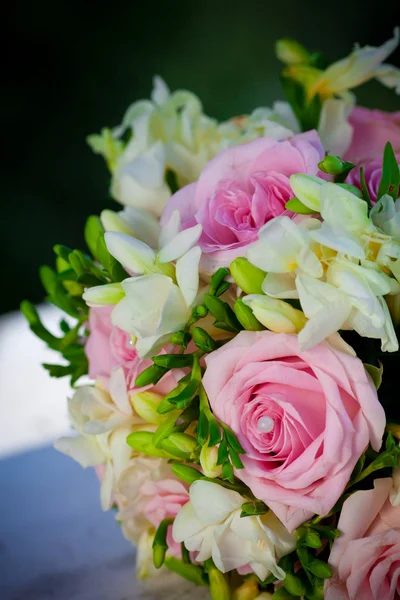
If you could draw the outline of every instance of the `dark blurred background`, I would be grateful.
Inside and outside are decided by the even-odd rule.
[[[0,299],[0,313],[16,309],[23,298],[39,301],[44,297],[36,272],[40,264],[53,262],[52,245],[61,242],[71,247],[83,247],[83,224],[88,215],[116,205],[108,195],[109,176],[103,160],[91,152],[85,141],[86,135],[119,123],[128,105],[134,100],[149,97],[153,74],[159,73],[172,89],[187,88],[201,96],[206,114],[222,119],[250,111],[257,106],[270,104],[283,97],[278,80],[280,65],[274,55],[274,41],[281,36],[295,37],[310,49],[320,49],[333,59],[341,58],[350,51],[354,43],[378,45],[387,40],[400,20],[395,2],[337,2],[316,0],[212,1],[155,0],[146,2],[87,3],[71,0],[67,2],[12,3],[8,7],[4,30],[2,111],[3,153],[1,180],[2,202],[0,243],[3,289]],[[395,111],[400,108],[399,97],[375,82],[357,89],[359,104]],[[399,51],[390,58],[390,63],[400,66]]]

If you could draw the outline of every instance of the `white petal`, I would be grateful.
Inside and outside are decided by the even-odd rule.
[[[291,219],[285,216],[280,216],[268,222],[259,232],[259,240],[252,244],[247,251],[247,257],[250,262],[256,266],[267,272],[278,273],[286,273],[294,271],[297,267],[297,262],[301,247],[306,243],[306,233],[299,228]]]
[[[229,515],[233,511],[241,507],[243,500],[242,496],[236,492],[227,489],[215,483],[200,480],[196,480],[190,487],[190,498],[195,513],[204,525],[214,525],[222,523]]]
[[[119,214],[126,224],[127,223],[131,229],[131,235],[138,238],[152,248],[157,248],[158,239],[160,231],[160,226],[158,220],[154,215],[143,209],[130,206],[126,206]]]
[[[106,511],[111,509],[113,502],[114,474],[112,466],[109,460],[108,461],[102,478],[100,492],[100,497],[102,510]]]
[[[139,275],[152,270],[155,260],[155,252],[146,244],[126,234],[115,232],[105,232],[105,239],[108,251],[126,268],[132,272]]]
[[[356,237],[352,236],[344,231],[336,230],[332,228],[324,222],[319,229],[311,231],[309,234],[312,239],[322,245],[347,255],[363,260],[365,257],[365,252],[362,246],[358,241]]]
[[[375,76],[381,83],[387,87],[395,90],[396,94],[400,95],[400,69],[397,68],[389,64],[383,64],[375,70]]]
[[[82,467],[95,466],[103,463],[105,458],[104,454],[101,449],[94,436],[77,436],[75,437],[63,437],[56,441],[54,445],[55,449],[77,461]]]
[[[133,413],[132,408],[127,391],[127,387],[124,372],[122,367],[118,367],[112,371],[109,383],[109,392],[112,399],[115,403],[116,407],[123,413],[128,416],[131,416]]]
[[[160,76],[156,75],[153,79],[153,90],[151,96],[151,100],[156,104],[160,106],[167,102],[170,94],[169,88],[165,82]]]
[[[295,276],[293,273],[283,274],[268,273],[265,278],[262,285],[262,289],[264,293],[272,297],[283,299],[298,299],[298,294],[295,281]]]
[[[343,99],[326,99],[322,106],[318,129],[321,140],[324,147],[327,152],[332,155],[343,155],[347,150],[351,142],[353,132],[353,128],[347,120],[353,104]]]
[[[378,47],[365,46],[364,48],[358,48],[346,58],[331,65],[325,72],[323,76],[323,81],[327,82],[326,86],[332,92],[338,92],[355,87],[375,76],[376,69],[395,49],[399,42],[399,30],[397,27],[394,32],[394,37]]]
[[[328,225],[334,228],[343,229],[352,232],[367,231],[375,229],[368,217],[368,206],[366,202],[345,189],[333,183],[324,183],[321,188],[321,216]]]
[[[179,258],[176,264],[176,279],[185,300],[187,306],[190,307],[197,296],[199,283],[199,264],[202,253],[200,247],[196,246],[189,250],[186,254]]]
[[[299,334],[299,345],[301,350],[305,350],[319,343],[342,328],[351,311],[351,305],[346,295],[342,293],[334,287],[328,284],[304,275],[299,275],[296,280],[297,287],[302,308],[309,320]]]
[[[311,175],[301,173],[297,173],[290,176],[290,185],[296,197],[306,206],[310,209],[319,212],[320,208],[320,193],[321,187],[324,182],[321,178]]]
[[[181,227],[181,221],[180,214],[178,210],[174,210],[170,218],[166,224],[161,228],[159,239],[159,247],[162,248],[166,246],[170,241],[172,241],[179,232]]]
[[[173,523],[172,534],[173,538],[177,543],[181,543],[191,537],[198,534],[203,531],[205,526],[195,513],[192,503],[189,501],[180,509]]]
[[[180,257],[196,244],[202,233],[202,226],[199,224],[180,232],[160,250],[158,257],[160,262],[162,263],[174,261]]]

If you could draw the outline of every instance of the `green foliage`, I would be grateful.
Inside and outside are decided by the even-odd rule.
[[[397,159],[392,146],[390,142],[387,142],[384,151],[382,169],[382,176],[378,190],[377,199],[381,198],[383,195],[387,194],[391,196],[395,202],[397,199],[399,194],[400,178],[400,168],[398,164]]]
[[[306,131],[314,129],[318,127],[322,104],[320,96],[318,94],[314,95],[312,99],[308,100],[303,86],[299,83],[290,78],[284,70],[280,77],[281,82],[286,98],[286,99],[291,106],[300,124],[302,131]]]
[[[253,501],[245,502],[241,508],[241,512],[240,517],[242,518],[248,516],[260,515],[267,513],[269,509],[264,502],[255,500]]]

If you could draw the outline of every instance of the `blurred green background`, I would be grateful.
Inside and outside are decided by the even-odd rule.
[[[291,0],[230,2],[204,0],[200,2],[155,0],[146,2],[83,3],[71,0],[67,3],[14,3],[8,6],[3,73],[3,146],[5,156],[1,164],[2,211],[1,248],[4,287],[0,299],[0,313],[16,309],[23,298],[39,302],[44,296],[36,273],[40,264],[53,262],[52,246],[56,243],[83,248],[83,224],[88,215],[116,205],[108,195],[109,176],[102,159],[92,154],[85,141],[86,135],[119,123],[126,108],[133,100],[149,97],[153,74],[159,73],[172,89],[187,88],[201,96],[206,114],[222,119],[251,111],[256,106],[270,104],[283,97],[278,80],[280,65],[274,55],[274,41],[281,36],[294,37],[312,50],[321,49],[333,60],[346,55],[355,43],[377,45],[391,37],[394,25],[400,23],[395,2],[332,2]],[[390,91],[373,82],[356,91],[360,105],[391,110],[400,109],[400,100]],[[399,51],[389,60],[399,66]]]

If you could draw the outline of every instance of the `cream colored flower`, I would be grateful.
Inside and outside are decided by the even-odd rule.
[[[182,507],[175,520],[173,527],[173,537],[176,542],[184,542],[187,550],[198,552],[197,561],[203,561],[211,557],[218,569],[224,573],[248,564],[260,579],[264,580],[271,572],[279,579],[284,579],[285,573],[277,564],[281,557],[293,551],[296,544],[294,535],[290,534],[271,511],[261,516],[240,518],[241,507],[245,500],[241,495],[214,483],[199,480],[190,485],[190,501]]]

